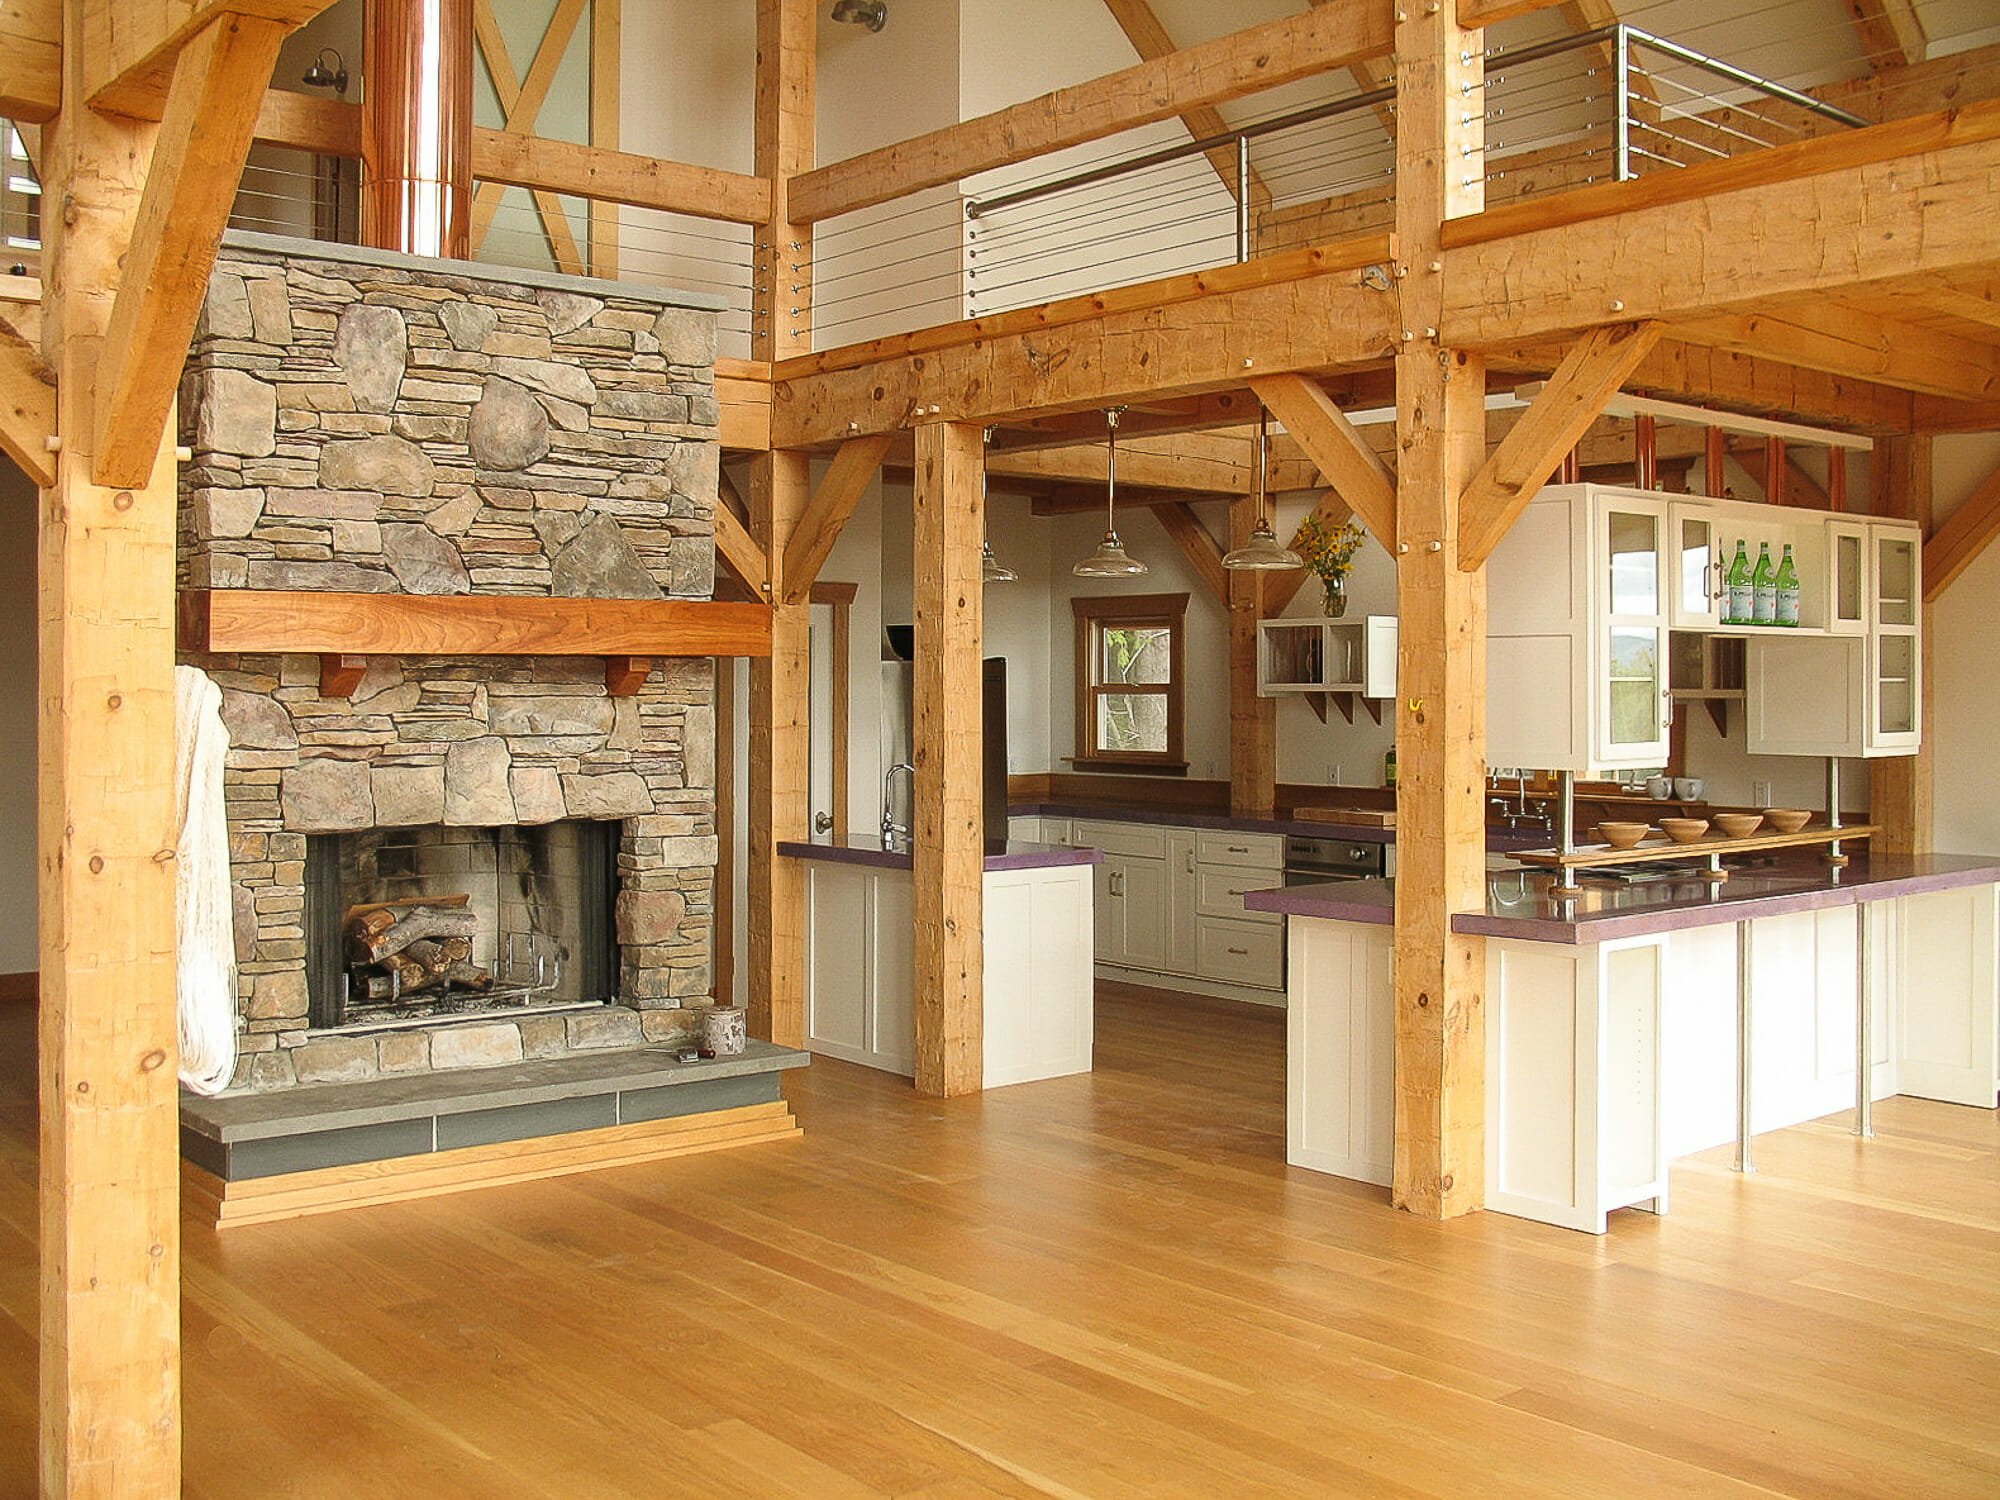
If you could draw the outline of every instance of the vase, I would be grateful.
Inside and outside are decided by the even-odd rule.
[[[1322,606],[1324,614],[1330,618],[1338,618],[1344,615],[1348,603],[1343,577],[1330,577],[1322,579],[1323,589]]]

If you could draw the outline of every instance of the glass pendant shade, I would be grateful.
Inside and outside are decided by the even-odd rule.
[[[1073,576],[1091,578],[1131,577],[1150,572],[1146,564],[1128,555],[1115,529],[1116,433],[1123,407],[1114,407],[1106,410],[1108,428],[1107,531],[1094,553],[1072,566]]]
[[[1232,570],[1281,570],[1302,568],[1304,564],[1300,554],[1278,542],[1270,522],[1265,489],[1267,425],[1267,415],[1260,409],[1255,461],[1256,465],[1255,496],[1258,514],[1252,533],[1243,546],[1230,550],[1222,559],[1222,567]]]
[[[1009,582],[1018,580],[1017,572],[999,563],[993,551],[989,540],[982,543],[981,570],[981,578],[984,583]]]

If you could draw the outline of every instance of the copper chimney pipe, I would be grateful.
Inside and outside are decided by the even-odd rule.
[[[361,195],[362,238],[368,246],[435,258],[470,257],[473,0],[367,0],[364,25],[363,185]]]

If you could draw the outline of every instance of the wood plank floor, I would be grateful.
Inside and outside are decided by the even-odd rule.
[[[1284,1166],[1281,1014],[1102,986],[1096,1074],[945,1103],[916,1099],[901,1080],[821,1059],[788,1090],[807,1132],[802,1141],[188,1238],[185,1282],[186,1494],[198,1497],[601,1497],[1364,1496],[1983,1496],[2000,1494],[2000,1128],[1993,1112],[1891,1100],[1866,1147],[1834,1120],[1760,1138],[1758,1176],[1736,1179],[1719,1152],[1677,1165],[1671,1217],[1621,1213],[1602,1240],[1487,1214],[1440,1226],[1390,1211],[1384,1193]],[[35,1269],[31,1011],[0,1007],[0,1496],[33,1492]]]

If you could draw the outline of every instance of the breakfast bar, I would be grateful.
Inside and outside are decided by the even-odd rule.
[[[1512,868],[1489,872],[1484,909],[1453,914],[1453,931],[1486,937],[1486,1206],[1499,1211],[1601,1234],[1610,1210],[1631,1205],[1665,1211],[1672,1159],[1735,1140],[1742,1168],[1750,1169],[1752,1136],[1855,1106],[1856,1129],[1865,1133],[1867,1102],[1898,1093],[1992,1109],[2000,1095],[2000,989],[1995,963],[2000,857],[1867,855],[1840,869],[1804,859],[1738,868],[1719,886],[1698,874],[1631,884],[1587,880],[1575,898],[1554,894],[1550,875]],[[1375,1183],[1388,1183],[1393,1159],[1392,879],[1254,892],[1245,905],[1288,915],[1288,1159],[1294,1164]]]

